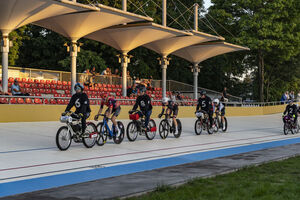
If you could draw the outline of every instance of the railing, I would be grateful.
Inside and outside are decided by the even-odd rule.
[[[19,104],[21,104],[16,102],[17,103],[14,103],[10,100],[14,99],[17,100],[20,98],[24,100],[24,103],[21,103],[22,104],[26,104],[25,100],[27,99],[31,99],[31,104],[42,104],[53,105],[49,102],[53,99],[57,102],[60,100],[64,100],[64,102],[62,103],[55,103],[58,104],[63,104],[61,105],[67,104],[70,99],[70,97],[54,97],[50,95],[48,97],[47,95],[43,96],[14,96],[0,95],[0,104]],[[284,103],[279,101],[276,101],[272,102],[224,102],[225,105],[231,107],[258,107],[271,106],[282,105],[286,103]],[[195,106],[197,105],[197,101],[193,100],[185,100],[179,101],[178,99],[177,103],[182,106]],[[116,99],[116,100],[121,102],[121,105],[132,105],[133,102],[135,102],[135,99],[123,98],[118,98],[120,99]],[[98,105],[102,99],[100,98],[89,98],[92,103],[90,104],[93,105]],[[154,101],[154,106],[160,106],[161,104],[161,100],[152,100],[153,103]],[[35,98],[36,99],[40,99],[40,103],[34,103]],[[1,101],[7,99],[7,101],[8,102],[4,103]],[[49,100],[47,104],[47,101],[44,100]]]

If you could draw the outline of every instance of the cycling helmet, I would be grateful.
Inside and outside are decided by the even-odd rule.
[[[215,99],[214,98],[213,103],[216,103],[218,106],[220,101],[219,100],[219,99]]]
[[[75,91],[79,89],[81,89],[82,92],[84,90],[84,86],[80,83],[76,83],[74,87],[74,89]]]
[[[162,103],[164,103],[164,104],[168,102],[169,100],[170,99],[166,97],[162,99]]]
[[[146,87],[141,87],[140,90],[140,92],[146,92]]]
[[[201,97],[202,95],[206,95],[206,91],[205,90],[203,90],[201,91],[200,92]]]
[[[293,100],[290,99],[288,100],[287,101],[288,104],[293,103]]]

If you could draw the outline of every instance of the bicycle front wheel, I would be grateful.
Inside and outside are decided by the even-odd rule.
[[[155,138],[156,134],[156,130],[154,130],[152,129],[156,127],[156,124],[154,120],[152,118],[149,122],[148,126],[149,130],[149,131],[145,133],[147,134],[145,134],[147,139],[149,140],[153,140]]]
[[[127,127],[126,133],[128,140],[132,142],[135,141],[138,135],[138,132],[136,123],[132,121],[132,122],[129,123]]]
[[[72,141],[72,136],[70,132],[69,130],[68,132],[68,127],[66,126],[62,126],[62,128],[61,126],[57,132],[56,137],[56,144],[58,148],[62,151],[63,151],[67,150],[70,146]]]
[[[162,139],[166,139],[169,133],[170,127],[166,119],[165,119],[161,121],[159,127],[159,133]]]
[[[102,125],[104,124],[101,121],[99,124],[98,122],[96,129],[97,127],[98,134],[97,141],[96,139],[97,145],[102,146],[106,143],[108,134],[107,131],[106,127]]]
[[[86,148],[92,148],[96,143],[97,137],[90,137],[90,134],[93,133],[97,132],[97,131],[96,127],[94,123],[87,123],[86,130],[85,129],[85,134],[83,136],[83,143]]]
[[[202,123],[200,119],[197,119],[195,123],[195,126],[194,127],[196,135],[200,135],[202,132],[203,128]]]
[[[123,141],[125,132],[125,130],[124,126],[122,122],[118,121],[117,124],[117,125],[119,129],[119,133],[114,135],[113,138],[113,139],[115,143],[115,144],[119,144]]]
[[[284,132],[284,134],[287,135],[289,131],[289,128],[287,124],[285,122],[284,124],[284,128],[283,126]]]
[[[224,117],[224,124],[221,119],[222,131],[225,132],[226,132],[228,127],[228,122],[226,117]]]
[[[182,130],[182,125],[180,120],[178,119],[176,119],[177,123],[177,130],[174,130],[173,134],[175,138],[179,138],[181,134]]]

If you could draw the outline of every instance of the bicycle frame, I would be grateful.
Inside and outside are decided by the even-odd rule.
[[[103,123],[107,129],[109,133],[109,136],[113,137],[114,136],[113,132],[110,128],[108,124],[109,117],[107,121],[107,117],[105,115],[103,118]],[[102,130],[101,131],[102,133]]]

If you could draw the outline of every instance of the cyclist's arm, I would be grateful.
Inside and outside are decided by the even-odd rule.
[[[132,110],[134,110],[134,111],[138,108],[139,102],[139,96],[136,101],[135,105],[134,105]]]
[[[288,111],[288,106],[286,106],[286,108],[283,114],[285,115]]]
[[[76,97],[72,96],[70,101],[65,110],[65,112],[66,112],[70,111],[73,106],[74,106],[75,102],[75,98]]]

